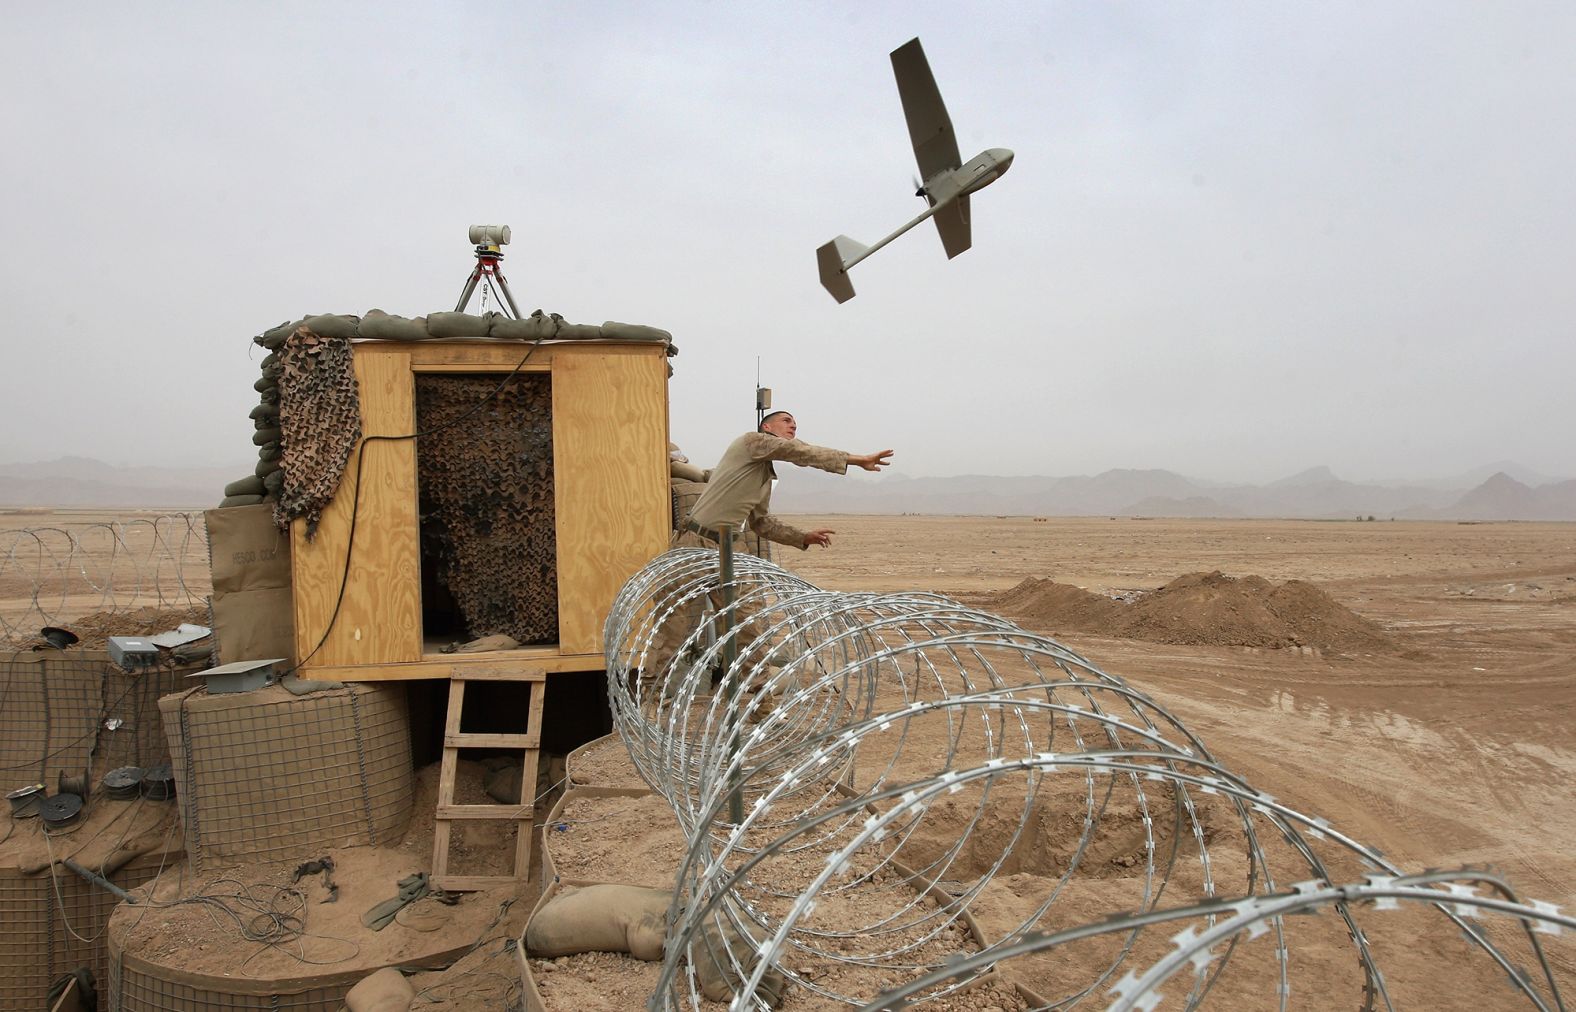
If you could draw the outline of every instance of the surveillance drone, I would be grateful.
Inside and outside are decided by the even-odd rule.
[[[866,246],[842,234],[816,250],[821,282],[840,304],[855,297],[848,270],[926,218],[933,218],[949,260],[972,246],[969,196],[1004,175],[1013,162],[1013,151],[1003,148],[991,148],[962,164],[953,128],[919,40],[914,38],[890,54],[921,181],[915,194],[928,200],[927,210],[872,246]]]

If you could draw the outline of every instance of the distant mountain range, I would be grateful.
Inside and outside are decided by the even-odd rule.
[[[234,468],[117,467],[90,458],[66,457],[54,461],[20,464],[0,464],[0,505],[21,506],[100,507],[158,507],[203,508],[216,506],[223,497],[223,486],[249,473],[249,466],[239,464]]]
[[[858,473],[846,478],[789,466],[778,469],[785,479],[774,494],[773,509],[780,513],[834,513],[980,515],[1230,517],[1346,519],[1357,517],[1472,520],[1576,520],[1576,480],[1551,479],[1508,461],[1484,476],[1482,468],[1453,479],[1352,482],[1337,477],[1328,467],[1316,467],[1263,485],[1225,485],[1188,478],[1167,470],[1109,470],[1093,476],[1045,477],[966,476],[913,478],[891,473],[867,477]],[[224,486],[247,473],[245,468],[118,467],[87,458],[69,457],[49,462],[0,465],[0,505],[83,507],[210,507],[218,503]]]
[[[1222,485],[1194,480],[1166,470],[1110,470],[1094,476],[1058,477],[1001,477],[970,475],[945,478],[908,478],[898,475],[844,478],[792,467],[778,469],[784,477],[773,496],[773,510],[786,513],[831,513],[999,515],[1226,517],[1338,519],[1373,516],[1377,518],[1477,520],[1576,520],[1576,480],[1547,480],[1533,486],[1499,469],[1475,484],[1434,481],[1358,483],[1342,480],[1324,466],[1261,485]],[[1508,469],[1537,478],[1531,470],[1510,465]]]

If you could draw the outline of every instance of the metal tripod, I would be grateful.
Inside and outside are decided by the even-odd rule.
[[[516,305],[500,266],[503,255],[498,245],[476,245],[475,250],[476,265],[468,278],[456,307],[455,312],[463,312],[468,304],[480,280],[485,278],[500,294],[510,310],[514,319],[519,319],[521,315]]]

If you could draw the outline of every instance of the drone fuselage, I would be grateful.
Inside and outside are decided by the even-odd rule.
[[[980,153],[963,165],[955,169],[943,170],[924,182],[921,191],[934,207],[963,195],[974,193],[993,182],[1008,171],[1015,156],[1011,150],[1003,148],[991,148]]]

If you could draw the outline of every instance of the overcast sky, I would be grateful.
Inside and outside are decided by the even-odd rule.
[[[1576,8],[1568,3],[822,3],[133,4],[7,4],[0,112],[0,292],[5,320],[0,462],[80,454],[120,464],[228,464],[250,471],[257,331],[310,313],[383,311],[410,316],[452,308],[472,262],[467,225],[503,221],[515,230],[504,267],[519,302],[578,322],[629,321],[671,330],[680,350],[670,391],[672,437],[704,464],[751,423],[756,365],[808,440],[860,452],[893,446],[904,474],[1074,474],[1154,466],[1219,480],[1268,481],[1320,463],[1351,479],[1446,475],[1508,457],[1554,477],[1576,476]],[[974,248],[950,263],[928,222],[853,270],[858,298],[840,307],[818,286],[814,248],[840,232],[871,243],[917,213],[912,157],[887,53],[916,34],[922,39],[966,158],[988,146],[1015,149],[1011,173],[973,199]]]

